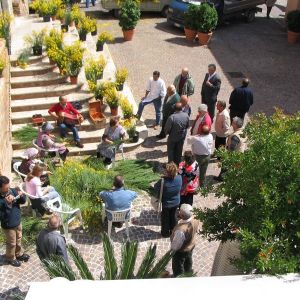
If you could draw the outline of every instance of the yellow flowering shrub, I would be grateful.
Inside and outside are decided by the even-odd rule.
[[[97,80],[101,79],[103,76],[103,72],[107,62],[106,61],[103,55],[100,55],[99,58],[96,59],[92,58],[87,59],[86,63],[85,64],[85,75],[88,82],[90,82],[89,85],[90,91],[94,92],[93,91],[92,89],[95,89],[95,86],[97,82]]]
[[[120,98],[120,106],[122,110],[124,119],[129,119],[133,117],[133,108],[132,103],[131,105],[129,101],[125,96],[121,95]]]
[[[84,49],[80,41],[76,41],[76,42],[69,46],[65,46],[64,49],[67,59],[67,68],[66,70],[68,75],[73,76],[78,76],[79,73],[83,64],[82,59],[83,61],[83,57]]]

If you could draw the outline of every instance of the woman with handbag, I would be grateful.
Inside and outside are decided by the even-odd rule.
[[[173,229],[177,225],[176,212],[178,207],[180,203],[180,192],[182,184],[182,179],[180,175],[178,175],[178,169],[175,163],[171,162],[166,165],[166,170],[165,174],[162,179],[159,180],[154,186],[154,188],[158,195],[159,195],[162,187],[162,195],[161,200],[162,204],[161,221],[161,235],[164,237],[170,237]]]
[[[192,153],[192,151],[185,151],[184,154],[184,161],[179,164],[179,173],[182,177],[182,184],[180,202],[180,206],[185,203],[186,204],[193,205],[193,196],[196,192],[198,187],[199,187],[199,166]]]

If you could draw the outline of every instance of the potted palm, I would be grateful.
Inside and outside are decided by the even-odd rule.
[[[103,47],[106,42],[112,42],[114,39],[112,35],[108,32],[106,31],[101,32],[98,36],[98,37],[96,45],[96,51],[103,51]]]
[[[46,30],[44,27],[44,29],[38,32],[37,31],[33,31],[30,35],[25,36],[25,38],[24,39],[26,44],[30,47],[32,47],[34,57],[35,56],[37,56],[42,55],[43,47],[43,46],[45,42],[46,34]]]
[[[118,111],[119,103],[120,98],[117,91],[115,87],[108,87],[110,88],[106,88],[105,93],[105,100],[108,106],[110,107],[111,113],[112,116],[116,116],[118,115]]]
[[[187,10],[184,14],[184,29],[187,41],[194,41],[195,37],[196,39],[197,31],[196,25],[197,13],[198,5],[192,4],[192,3],[188,5],[188,9]]]
[[[78,41],[73,44],[69,46],[65,46],[64,49],[67,59],[67,73],[70,77],[71,84],[77,84],[78,82],[78,76],[82,67],[83,63],[83,57],[84,49],[79,41]]]
[[[119,25],[122,29],[125,42],[126,41],[131,41],[133,37],[134,31],[135,28],[140,17],[141,12],[140,11],[140,5],[138,1],[136,0],[123,0],[120,7]]]
[[[287,15],[287,19],[288,37],[288,43],[293,44],[297,42],[300,36],[300,10],[292,10],[294,11],[290,11]]]
[[[216,27],[217,26],[218,18],[217,12],[213,5],[210,4],[206,2],[200,4],[197,8],[197,12],[196,27],[198,32],[198,36],[200,45],[207,45],[209,42],[211,38],[213,31]]]
[[[128,76],[128,70],[125,68],[121,68],[123,69],[117,69],[116,73],[115,74],[115,82],[116,88],[118,91],[122,91],[124,86],[124,84]]]

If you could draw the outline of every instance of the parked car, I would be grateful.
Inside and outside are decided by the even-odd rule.
[[[168,12],[169,6],[172,0],[155,0],[157,1],[149,0],[145,0],[141,2],[140,6],[142,13],[143,11],[148,12],[159,12],[163,15],[162,16],[166,17]],[[112,12],[117,19],[119,16],[119,6],[116,0],[101,0],[101,4],[103,8]]]
[[[208,2],[210,2],[214,5],[218,13],[219,19],[223,21],[231,18],[237,15],[244,15],[247,22],[252,22],[255,18],[255,13],[263,10],[257,6],[265,3],[265,0],[212,0]],[[167,16],[167,22],[177,27],[182,28],[184,27],[184,13],[187,9],[190,2],[197,5],[204,1],[198,0],[173,0],[170,5]]]

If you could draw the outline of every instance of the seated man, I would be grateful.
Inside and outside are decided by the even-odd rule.
[[[78,131],[75,125],[75,124],[82,123],[83,119],[83,116],[73,107],[71,103],[70,104],[65,96],[60,96],[59,99],[59,103],[56,104],[51,107],[48,111],[48,112],[51,116],[55,118],[60,129],[60,133],[62,138],[66,138],[67,129],[71,130],[73,134],[73,138],[75,142],[77,147],[82,148],[84,147],[80,140],[78,133]]]
[[[122,176],[118,175],[114,177],[113,188],[113,189],[109,191],[104,191],[100,192],[99,196],[102,198],[105,204],[105,209],[107,209],[113,211],[118,211],[125,210],[130,208],[132,202],[137,196],[136,192],[129,190],[125,190],[124,187],[124,180]],[[122,224],[118,224],[118,227],[122,227]],[[110,218],[109,214],[107,217]]]
[[[38,255],[41,260],[49,258],[53,254],[60,256],[68,263],[68,258],[65,238],[60,234],[59,228],[61,224],[59,216],[53,214],[49,219],[47,226],[47,228],[43,229],[39,234],[37,239],[36,244],[37,249],[36,250]]]

